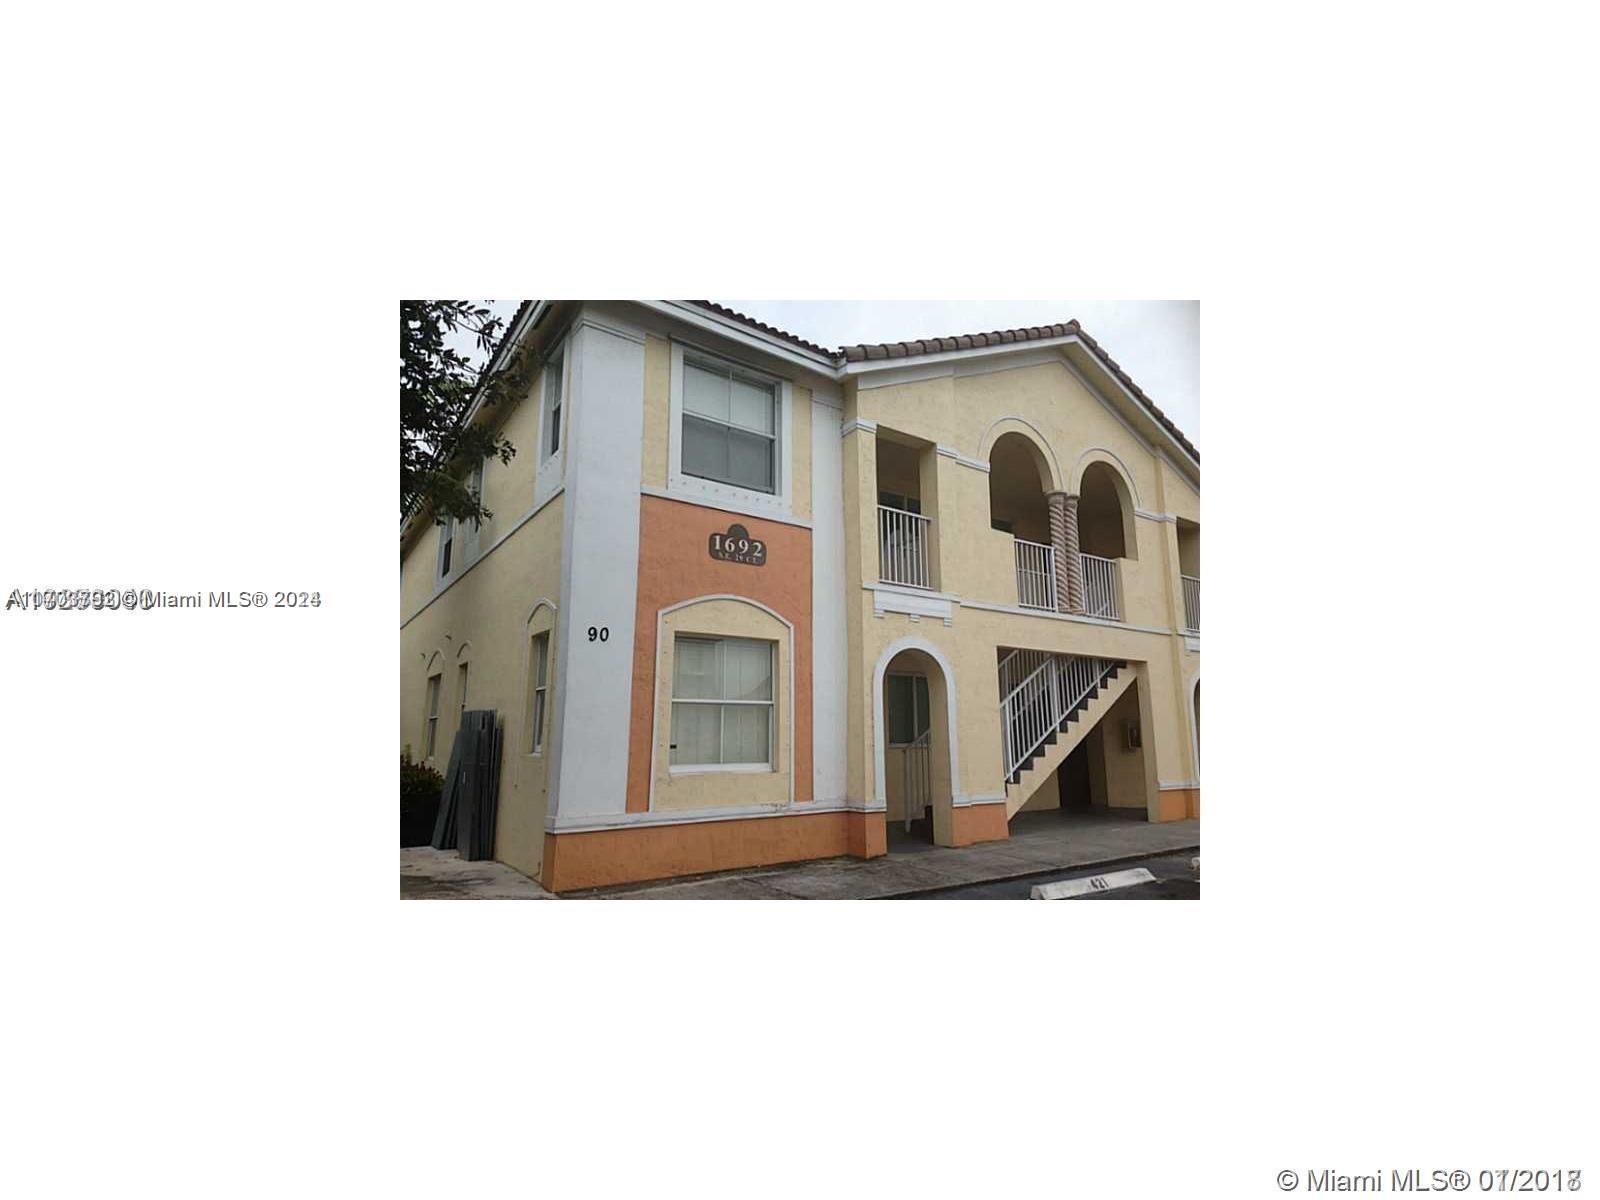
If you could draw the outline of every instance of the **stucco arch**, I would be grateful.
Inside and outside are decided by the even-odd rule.
[[[1131,512],[1140,507],[1137,491],[1132,475],[1123,461],[1113,452],[1102,447],[1092,447],[1084,451],[1073,465],[1065,491],[1075,495],[1080,493],[1084,472],[1095,462],[1105,463],[1120,480],[1121,497]]]
[[[426,678],[435,672],[436,667],[441,669],[444,662],[444,656],[441,649],[435,649],[427,659],[424,670],[424,677]]]
[[[980,440],[976,457],[985,463],[989,461],[993,446],[1000,437],[1008,433],[1018,434],[1033,446],[1039,476],[1046,492],[1070,490],[1063,486],[1064,476],[1048,440],[1036,426],[1019,416],[1009,415],[998,419],[991,423]]]
[[[456,661],[459,663],[467,658],[471,649],[471,645],[470,641],[463,641],[456,654]]]
[[[541,608],[548,608],[553,613],[558,612],[556,604],[545,597],[540,597],[532,606],[525,620],[525,626],[531,624]]]
[[[1200,721],[1199,696],[1200,672],[1197,671],[1187,687],[1188,712],[1190,723],[1194,769],[1194,778],[1197,783],[1200,778]]]
[[[915,650],[924,654],[938,666],[942,674],[946,699],[948,729],[950,782],[952,802],[960,798],[959,743],[955,671],[947,656],[932,642],[918,636],[908,636],[896,640],[884,649],[875,666],[873,684],[873,706],[874,778],[873,803],[875,808],[883,809],[887,802],[886,775],[887,735],[881,715],[883,711],[885,678],[889,663],[904,650]]]
[[[779,611],[750,597],[729,593],[712,593],[689,598],[661,608],[656,616],[655,679],[649,747],[639,743],[635,734],[629,751],[650,762],[647,797],[647,811],[793,805],[800,768],[796,697],[798,664],[795,658],[795,625]],[[773,698],[777,706],[770,774],[694,774],[677,783],[669,766],[674,645],[673,627],[684,628],[675,618],[699,608],[711,610],[688,621],[688,632],[716,637],[746,637],[773,641],[778,645],[773,682]],[[727,605],[748,609],[761,618],[758,626],[729,616]]]

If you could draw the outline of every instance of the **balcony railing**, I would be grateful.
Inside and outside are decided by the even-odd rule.
[[[1054,611],[1056,607],[1056,578],[1055,554],[1052,546],[1015,538],[1015,562],[1019,604],[1024,607]]]
[[[880,581],[930,589],[932,585],[928,562],[928,543],[932,518],[879,504]]]
[[[1084,578],[1086,615],[1121,621],[1123,618],[1117,560],[1084,553],[1080,555]]]
[[[1198,633],[1200,629],[1200,578],[1183,575],[1181,577],[1185,615],[1185,631]]]

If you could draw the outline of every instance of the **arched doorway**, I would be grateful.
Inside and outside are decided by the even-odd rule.
[[[929,844],[954,845],[953,800],[958,787],[959,771],[954,736],[954,674],[948,660],[938,648],[920,638],[902,638],[885,649],[876,667],[874,693],[875,795],[884,807],[890,853]]]
[[[1197,782],[1199,777],[1200,766],[1200,679],[1197,675],[1194,682],[1191,702],[1192,714],[1192,726],[1195,770]]]

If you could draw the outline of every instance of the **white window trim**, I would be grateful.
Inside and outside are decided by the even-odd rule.
[[[453,574],[458,574],[462,567],[459,540],[456,536],[458,522],[453,518],[447,518],[441,522],[436,522],[435,527],[438,532],[436,555],[436,581],[442,582]],[[448,543],[450,547],[450,566],[448,571],[445,565],[445,548]]]
[[[538,508],[552,497],[562,484],[566,452],[570,443],[570,418],[573,405],[572,388],[573,337],[564,335],[548,352],[546,365],[541,369],[535,388],[538,422],[538,442],[535,473],[534,507]],[[561,355],[561,388],[560,425],[558,437],[559,447],[554,453],[547,455],[545,450],[549,440],[549,415],[546,408],[546,378],[550,369],[548,359]]]
[[[692,765],[669,765],[669,775],[673,776],[720,773],[775,773],[775,768],[769,765],[759,764],[690,764]]]
[[[466,521],[460,523],[464,553],[462,566],[476,561],[479,556],[482,527],[480,522]],[[486,485],[486,460],[480,460],[469,477],[468,485],[481,507]]]
[[[792,517],[793,391],[791,382],[743,362],[674,340],[671,347],[668,493],[687,499],[750,515]],[[685,355],[720,363],[774,385],[776,398],[774,471],[775,491],[769,493],[687,475],[682,471],[683,380]]]
[[[442,690],[443,670],[435,674],[427,676],[425,680],[425,713],[423,739],[423,761],[428,761],[434,758],[437,750],[437,725],[439,718],[438,709]],[[437,687],[433,686],[437,680]]]
[[[544,646],[542,683],[537,675],[533,675],[529,716],[531,725],[532,743],[530,749],[524,753],[531,757],[542,757],[545,750],[545,728],[549,713],[549,678],[551,662],[551,630],[542,630],[531,635],[529,639],[530,660],[535,654],[535,647],[542,637]],[[529,672],[533,674],[534,661],[530,661]],[[542,695],[544,703],[540,704],[539,699]]]
[[[766,763],[709,763],[669,764],[669,775],[736,772],[753,773],[777,773],[777,740],[778,734],[776,718],[777,708],[776,686],[779,663],[776,644],[765,639],[713,634],[686,633],[674,635],[674,663],[676,662],[677,642],[684,639],[714,642],[741,641],[762,643],[768,647],[770,667],[769,686],[773,694],[768,700],[738,700],[707,698],[680,698],[675,695],[675,680],[669,695],[669,729],[675,707],[680,704],[702,704],[723,708],[731,706],[764,707],[768,715],[768,757]]]
[[[914,744],[915,738],[919,736],[915,731],[917,727],[916,714],[916,686],[914,681],[912,687],[913,709],[913,742],[895,742],[891,740],[886,743],[888,748],[904,748]],[[900,677],[913,680],[920,679],[927,680],[927,676],[909,672],[885,671],[885,679]],[[927,722],[928,730],[931,730],[931,711],[932,701],[931,690],[928,691],[928,711],[923,714]],[[886,681],[885,688],[885,701],[887,705],[888,693]],[[925,689],[932,686],[925,682]]]

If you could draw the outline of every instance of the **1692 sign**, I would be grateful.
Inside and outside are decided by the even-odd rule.
[[[756,566],[765,566],[767,559],[767,546],[763,540],[751,537],[744,525],[735,523],[725,532],[713,532],[709,538],[709,553],[713,559]]]

